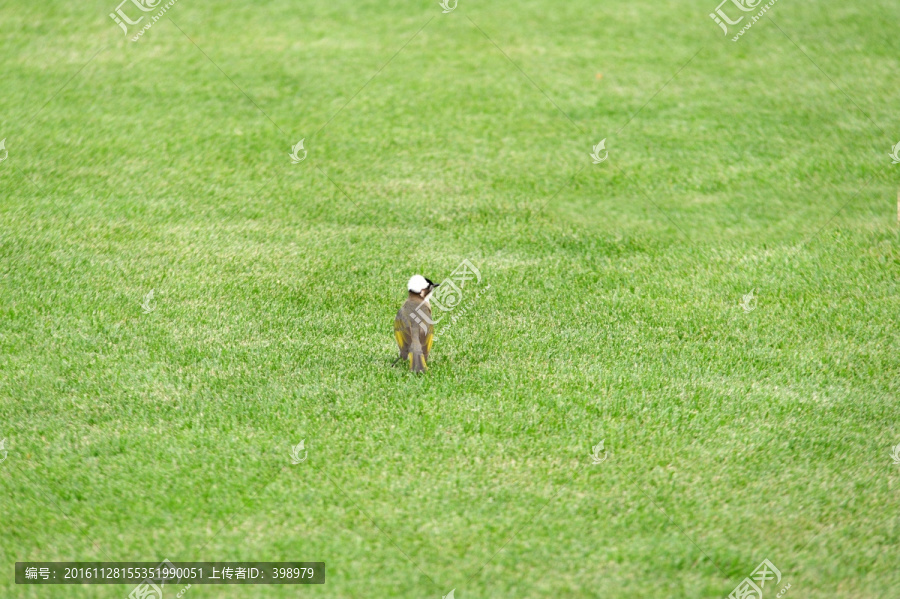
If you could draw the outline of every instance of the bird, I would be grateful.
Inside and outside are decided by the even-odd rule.
[[[408,361],[410,370],[417,373],[428,370],[427,361],[432,346],[434,330],[429,296],[438,285],[421,275],[413,275],[407,285],[409,297],[397,313],[394,324],[394,331],[400,354],[398,360]]]

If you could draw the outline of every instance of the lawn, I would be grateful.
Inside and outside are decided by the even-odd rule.
[[[126,598],[132,586],[16,586],[16,561],[325,561],[324,586],[191,586],[183,598],[320,597],[478,598],[571,597],[724,598],[766,559],[780,571],[763,596],[793,598],[896,598],[900,590],[900,467],[890,456],[900,439],[900,229],[897,204],[900,168],[888,155],[900,138],[900,3],[780,0],[734,43],[709,16],[717,1],[607,2],[531,0],[460,4],[446,13],[436,1],[178,1],[134,43],[109,16],[118,0],[0,2],[0,130],[8,155],[0,164],[0,429],[7,456],[0,464],[0,597]],[[480,272],[440,314],[429,372],[419,377],[398,365],[392,325],[412,274],[447,281],[466,260]],[[303,440],[306,459],[293,465],[292,448]]]

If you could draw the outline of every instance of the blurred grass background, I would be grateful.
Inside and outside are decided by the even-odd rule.
[[[682,2],[461,2],[449,15],[434,2],[179,2],[136,43],[129,42],[109,17],[113,3],[0,2],[0,133],[10,154],[0,165],[0,431],[10,454],[0,466],[0,590],[13,597],[124,597],[130,586],[16,586],[14,561],[315,560],[328,564],[325,586],[192,586],[186,597],[440,597],[455,589],[455,597],[724,597],[766,557],[781,569],[791,597],[893,597],[900,585],[899,469],[890,459],[899,431],[897,170],[887,154],[898,139],[900,5],[781,1],[735,44],[707,16],[715,7]],[[395,354],[391,323],[413,272],[441,281],[465,258],[477,264],[489,286],[435,347],[428,376],[416,377],[390,364]],[[309,461],[292,467],[289,450],[305,438]],[[605,137],[610,159],[594,166],[587,154]],[[293,166],[287,153],[302,137],[309,157]],[[611,457],[592,467],[590,449],[602,439]],[[740,299],[753,289],[758,303],[746,314]],[[152,288],[155,310],[145,315],[140,302]]]

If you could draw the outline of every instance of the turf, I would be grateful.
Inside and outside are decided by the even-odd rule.
[[[184,597],[442,597],[454,589],[455,597],[724,597],[765,558],[780,568],[787,599],[896,597],[900,583],[900,468],[889,455],[900,439],[898,168],[887,155],[900,136],[900,48],[897,3],[782,0],[735,43],[708,18],[716,2],[467,2],[445,15],[435,1],[234,2],[181,0],[135,44],[108,18],[115,1],[0,3],[0,131],[9,155],[0,165],[0,430],[9,456],[0,465],[0,595],[14,597],[126,597],[122,586],[27,586],[13,584],[14,561],[307,560],[327,563],[325,586],[192,586]],[[476,265],[483,279],[466,284],[459,307],[443,315],[427,375],[415,376],[396,365],[392,321],[414,272],[442,281],[465,259]],[[609,159],[594,165],[588,153],[605,138]],[[293,466],[290,448],[303,439],[309,459]],[[309,155],[296,165],[287,154],[301,138]],[[594,466],[590,448],[603,440],[607,459]]]

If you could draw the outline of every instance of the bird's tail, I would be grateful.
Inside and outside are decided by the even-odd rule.
[[[418,351],[411,351],[409,354],[409,359],[411,371],[417,373],[426,371],[428,367],[423,354],[420,350]]]
[[[428,368],[422,349],[421,343],[416,339],[413,343],[410,349],[408,358],[411,371],[416,373],[423,372]]]

